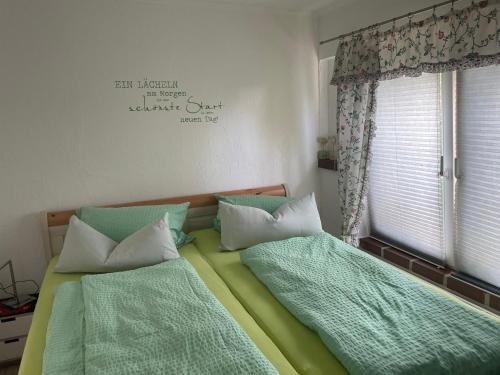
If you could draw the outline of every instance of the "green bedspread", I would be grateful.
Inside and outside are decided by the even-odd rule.
[[[279,301],[302,322],[318,333],[327,347],[336,355],[351,374],[387,375],[392,374],[500,374],[500,321],[473,307],[457,303],[414,279],[400,270],[354,248],[326,233],[313,236],[261,244],[240,252],[241,259],[270,290]]]
[[[43,370],[44,374],[108,374],[278,374],[274,368],[208,289],[192,267],[184,258],[132,271],[85,276],[79,281],[66,282],[58,287],[48,328]]]

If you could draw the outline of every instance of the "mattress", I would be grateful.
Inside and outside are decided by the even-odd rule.
[[[293,367],[273,342],[257,324],[229,290],[226,285],[204,259],[194,245],[190,244],[183,247],[180,252],[193,266],[211,291],[231,314],[257,346],[281,374],[298,374]],[[41,287],[40,294],[27,340],[19,371],[19,375],[34,375],[41,374],[46,332],[52,308],[54,288],[63,282],[80,279],[83,274],[62,274],[54,273],[53,269],[59,257],[54,257],[49,264]]]
[[[225,282],[236,297],[281,351],[300,374],[309,375],[323,374],[334,375],[347,374],[347,372],[335,356],[325,346],[318,335],[300,322],[282,305],[277,301],[264,284],[259,281],[247,267],[240,262],[239,251],[223,252],[219,251],[220,234],[211,228],[190,233],[197,238],[194,243],[202,255]]]

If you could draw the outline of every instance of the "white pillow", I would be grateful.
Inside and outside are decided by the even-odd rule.
[[[107,259],[112,250],[116,247],[117,243],[80,220],[75,216],[71,216],[69,226],[65,238],[62,251],[57,264],[54,269],[55,272],[105,272],[106,270],[104,266]]]
[[[167,260],[180,258],[169,229],[167,212],[164,217],[157,222],[149,224],[145,226],[125,239],[119,244],[102,234],[79,219],[75,216],[71,217],[62,252],[54,271],[63,273],[74,272],[109,272],[127,270],[156,264]]]
[[[287,202],[278,208],[272,215],[264,210],[253,207],[234,205],[219,201],[219,210],[221,221],[221,250],[235,250],[255,245],[260,243],[285,239],[293,237],[306,236],[322,232],[322,227],[313,192],[300,199]]]

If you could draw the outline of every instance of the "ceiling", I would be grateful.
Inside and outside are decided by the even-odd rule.
[[[243,4],[252,5],[267,6],[267,7],[283,9],[299,11],[306,11],[317,10],[317,9],[332,5],[332,4],[343,0],[223,0],[223,1]],[[222,1],[220,0],[210,0],[213,1]]]
[[[350,2],[350,0],[203,0],[204,3],[217,3],[236,4],[250,6],[257,6],[294,11],[316,11],[319,9],[337,5],[342,5]]]

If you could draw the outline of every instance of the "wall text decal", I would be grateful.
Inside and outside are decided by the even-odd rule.
[[[128,111],[133,112],[155,112],[178,113],[180,124],[215,124],[219,122],[223,105],[221,100],[211,101],[202,100],[180,88],[178,80],[148,80],[147,78],[143,80],[115,80],[112,86],[116,89],[132,89],[141,90],[141,94],[136,103],[128,106]]]

